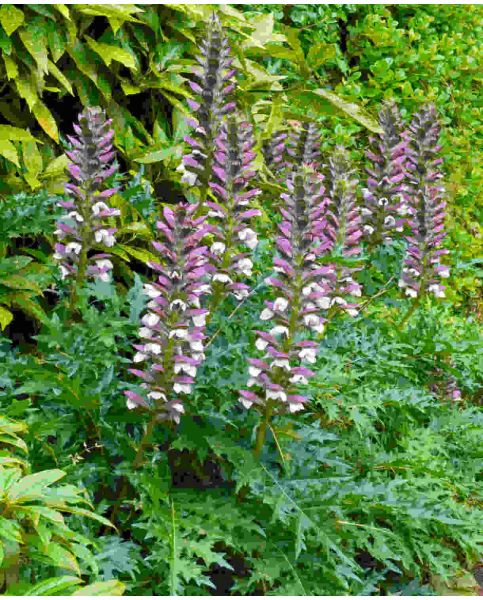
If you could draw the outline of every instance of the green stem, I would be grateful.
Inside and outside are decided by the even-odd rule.
[[[82,287],[84,283],[85,278],[87,269],[87,246],[83,243],[79,258],[78,269],[76,278],[71,291],[70,302],[70,312],[72,316],[76,310],[76,305],[78,298],[78,292]]]
[[[263,418],[260,422],[257,428],[256,439],[255,446],[253,452],[255,458],[259,459],[265,441],[267,429],[268,428],[272,412],[272,408],[270,404],[267,404]]]

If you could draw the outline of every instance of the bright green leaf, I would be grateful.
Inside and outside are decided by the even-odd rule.
[[[4,4],[0,9],[0,22],[3,28],[9,37],[24,21],[24,15],[22,10],[20,10],[11,4]]]

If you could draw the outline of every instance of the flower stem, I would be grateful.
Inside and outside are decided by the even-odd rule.
[[[268,429],[272,412],[272,408],[270,404],[267,404],[263,418],[260,422],[257,428],[256,439],[255,446],[253,452],[255,458],[258,459],[260,456],[265,441],[267,429]]]
[[[76,279],[72,287],[70,299],[70,312],[72,316],[76,310],[76,305],[78,298],[78,292],[81,288],[83,286],[86,274],[87,266],[87,248],[85,244],[83,244],[79,258],[78,269]]]

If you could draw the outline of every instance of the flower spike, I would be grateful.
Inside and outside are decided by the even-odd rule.
[[[444,189],[440,182],[442,175],[438,168],[443,159],[437,156],[441,148],[439,142],[440,128],[434,106],[430,105],[424,108],[414,116],[407,135],[408,147],[409,205],[408,211],[410,215],[408,222],[411,232],[407,237],[408,245],[399,286],[404,289],[407,296],[417,298],[428,291],[438,297],[444,297],[444,286],[440,284],[440,279],[449,277],[449,268],[441,262],[441,257],[449,251],[441,247],[445,237],[444,226],[446,203],[443,198]]]
[[[106,120],[104,111],[98,107],[90,107],[79,115],[79,124],[73,126],[77,136],[67,136],[73,148],[66,153],[71,162],[67,168],[72,181],[64,186],[70,198],[59,203],[67,212],[57,224],[56,234],[58,241],[55,246],[54,258],[60,262],[62,278],[73,277],[80,283],[87,277],[108,281],[112,264],[105,250],[115,244],[115,229],[109,224],[108,218],[120,215],[120,211],[109,207],[108,199],[118,190],[114,188],[102,190],[102,185],[118,168],[114,160],[112,141],[115,132],[111,127],[112,120]],[[90,251],[97,248],[101,251],[89,256]]]
[[[183,398],[190,393],[198,367],[204,359],[204,333],[208,311],[201,307],[200,299],[209,292],[210,286],[205,281],[210,269],[207,246],[200,245],[208,230],[204,217],[194,218],[197,204],[177,206],[174,210],[165,206],[163,217],[157,224],[160,240],[153,242],[154,249],[160,254],[160,262],[147,264],[159,275],[154,283],[145,285],[145,293],[150,299],[139,332],[141,343],[134,346],[137,351],[132,361],[143,365],[143,370],[136,368],[129,371],[142,379],[141,387],[144,391],[140,394],[132,391],[125,391],[128,409],[140,407],[157,412],[159,420],[171,420],[178,423],[184,410]]]
[[[280,210],[283,219],[279,226],[279,236],[276,241],[279,255],[274,259],[275,275],[267,280],[273,291],[274,299],[268,302],[259,319],[273,323],[270,331],[257,331],[256,348],[263,353],[262,358],[250,358],[248,389],[240,392],[239,400],[246,409],[255,404],[260,410],[279,413],[300,411],[307,399],[296,390],[300,384],[305,384],[314,373],[305,365],[315,363],[318,343],[307,338],[309,332],[322,333],[324,329],[324,320],[320,315],[320,309],[316,301],[324,294],[319,288],[327,271],[317,265],[317,258],[323,251],[320,235],[325,207],[324,190],[319,179],[307,170],[301,170],[289,175],[287,181],[288,193],[281,194],[285,204]]]
[[[362,212],[364,226],[363,231],[371,249],[385,242],[391,241],[395,231],[402,231],[403,223],[401,216],[407,214],[407,206],[404,196],[406,189],[405,181],[406,177],[405,166],[408,142],[403,137],[403,127],[397,105],[388,103],[383,106],[379,114],[379,122],[382,132],[378,137],[370,139],[372,146],[366,154],[372,165],[367,170],[368,175],[367,187],[362,190],[364,201]]]

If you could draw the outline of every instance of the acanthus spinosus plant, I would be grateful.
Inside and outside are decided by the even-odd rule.
[[[210,210],[208,214],[216,224],[213,228],[215,242],[210,246],[216,272],[213,278],[213,306],[217,305],[226,290],[232,293],[240,300],[248,294],[248,286],[238,279],[251,276],[253,263],[250,257],[258,242],[257,234],[250,226],[250,221],[262,213],[259,209],[250,207],[251,202],[261,192],[256,188],[251,188],[250,183],[256,174],[252,167],[252,162],[256,155],[253,150],[255,143],[250,124],[232,115],[226,119],[215,141],[216,150],[214,156],[214,180],[209,184],[218,202],[207,201],[206,205]]]
[[[442,175],[438,167],[443,161],[438,155],[441,148],[439,141],[440,128],[434,106],[429,105],[415,115],[406,136],[408,145],[407,154],[409,216],[408,223],[411,233],[406,237],[408,244],[399,285],[405,291],[406,295],[419,301],[427,291],[437,297],[444,297],[444,288],[439,279],[449,277],[449,268],[441,262],[441,257],[449,251],[441,247],[445,237],[444,226],[446,204],[443,198],[444,189],[440,181]]]
[[[293,170],[297,170],[304,165],[312,169],[316,169],[320,155],[320,133],[316,124],[311,122],[298,123],[293,122],[294,127],[289,134],[286,149],[288,166]]]
[[[193,71],[194,80],[188,82],[196,96],[196,100],[189,99],[188,103],[194,115],[187,121],[193,128],[193,132],[184,139],[191,147],[190,153],[186,155],[180,168],[184,173],[181,181],[192,186],[196,184],[199,192],[201,210],[206,197],[209,183],[212,178],[215,147],[215,140],[219,132],[223,118],[235,108],[235,103],[229,99],[236,85],[232,80],[236,70],[230,68],[233,60],[230,56],[230,49],[229,42],[217,16],[212,14],[206,33],[206,40],[200,43],[201,54],[197,59],[199,64]]]
[[[262,145],[262,151],[266,165],[271,172],[276,175],[283,171],[288,166],[286,152],[286,142],[288,135],[284,132],[280,131],[273,134],[270,139],[264,141]]]
[[[377,138],[370,138],[371,147],[366,153],[367,158],[372,162],[368,170],[367,187],[362,190],[364,205],[362,209],[364,235],[370,250],[385,242],[390,242],[393,238],[395,232],[402,232],[404,222],[401,217],[407,213],[407,204],[405,198],[406,187],[405,182],[406,174],[405,170],[406,154],[408,142],[403,136],[403,124],[397,106],[391,103],[385,103],[379,114],[379,124],[382,130]]]
[[[323,333],[324,322],[316,302],[323,292],[313,290],[311,285],[320,283],[327,272],[327,267],[318,265],[318,257],[324,252],[324,245],[320,240],[324,222],[323,214],[325,209],[324,190],[320,181],[309,170],[301,169],[289,174],[287,181],[288,193],[281,194],[284,203],[280,210],[283,221],[278,225],[279,233],[276,243],[279,253],[274,259],[274,269],[276,274],[267,280],[273,291],[274,299],[266,302],[266,307],[260,315],[261,320],[273,323],[269,331],[257,331],[256,347],[262,354],[261,358],[250,358],[248,389],[240,392],[239,400],[247,409],[254,405],[264,416],[257,433],[256,453],[260,452],[271,417],[275,414],[301,411],[307,399],[297,391],[298,385],[307,383],[313,373],[306,365],[315,363],[317,342],[308,339],[308,332]]]
[[[156,282],[145,285],[145,293],[150,299],[139,332],[141,343],[134,346],[137,351],[133,361],[142,365],[142,369],[130,369],[131,373],[142,378],[143,395],[130,390],[126,391],[128,409],[139,407],[152,411],[155,420],[170,420],[177,422],[184,411],[183,398],[191,392],[198,366],[205,359],[204,348],[205,328],[208,309],[201,307],[201,298],[210,292],[210,286],[205,279],[210,270],[208,247],[200,243],[209,229],[203,216],[195,217],[198,206],[194,204],[181,204],[173,210],[167,207],[163,208],[163,217],[157,224],[160,241],[154,241],[153,246],[160,256],[160,263],[148,263],[157,274]]]
[[[58,241],[55,246],[54,258],[60,262],[62,278],[75,277],[76,281],[73,292],[82,285],[86,277],[109,281],[109,273],[113,266],[105,250],[115,244],[114,234],[116,230],[109,222],[110,218],[120,214],[120,210],[109,207],[106,202],[118,189],[112,188],[102,190],[103,185],[109,177],[115,173],[118,167],[114,160],[115,154],[112,148],[112,140],[115,132],[111,127],[111,120],[107,120],[103,110],[98,107],[86,108],[79,116],[79,123],[74,125],[75,136],[67,136],[73,148],[66,153],[71,162],[67,168],[72,181],[65,186],[69,199],[59,204],[69,212],[57,224],[56,234]],[[98,251],[91,255],[92,249]]]

